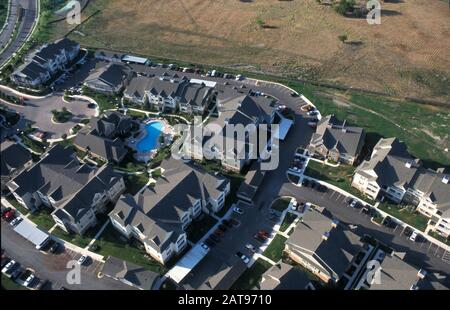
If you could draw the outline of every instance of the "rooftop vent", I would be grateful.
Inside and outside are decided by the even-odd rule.
[[[322,235],[322,239],[326,241],[327,241],[330,236],[330,232],[328,231],[326,232]]]
[[[420,279],[424,279],[427,273],[425,270],[421,269],[417,272],[419,273],[417,274]]]
[[[339,225],[339,220],[335,219],[333,219],[331,225],[332,228],[337,228],[338,223]]]
[[[449,175],[444,175],[442,179],[442,181],[444,184],[448,184],[449,180]]]
[[[411,168],[412,164],[410,161],[408,161],[405,163],[405,167],[410,168]]]

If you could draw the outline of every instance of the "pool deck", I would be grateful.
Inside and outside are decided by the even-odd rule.
[[[127,144],[132,149],[137,151],[137,152],[134,156],[136,160],[146,162],[151,160],[156,154],[161,145],[159,138],[162,133],[165,137],[166,140],[169,136],[171,141],[174,135],[174,132],[172,128],[164,118],[152,118],[140,124],[140,133],[136,138],[132,137],[128,139]],[[146,126],[154,122],[158,122],[162,123],[162,127],[160,132],[161,132],[157,139],[155,148],[144,152],[141,152],[137,150],[137,146],[139,142],[147,136],[147,131]]]

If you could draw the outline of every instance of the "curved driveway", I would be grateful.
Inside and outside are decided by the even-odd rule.
[[[22,45],[26,40],[28,36],[32,30],[37,17],[37,6],[38,0],[12,0],[11,7],[11,14],[8,21],[9,23],[5,29],[0,35],[0,50],[4,50],[1,46],[7,43],[12,35],[17,21],[19,16],[18,15],[20,6],[25,9],[23,18],[19,26],[19,32],[12,43],[1,53],[0,58],[0,67],[4,65],[10,58],[15,52],[17,52]]]
[[[53,95],[36,99],[26,99],[26,106],[9,104],[5,104],[22,115],[26,121],[31,123],[33,127],[36,127],[48,133],[48,139],[58,139],[64,134],[69,135],[71,127],[72,128],[83,119],[92,117],[96,115],[96,109],[88,108],[88,102],[83,100],[76,99],[66,102],[63,99],[63,93],[54,93]],[[73,115],[72,119],[65,123],[54,123],[52,120],[52,110],[60,110],[65,106]],[[3,90],[3,92],[12,93],[6,90]]]

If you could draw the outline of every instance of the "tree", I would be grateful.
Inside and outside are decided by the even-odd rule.
[[[67,138],[67,134],[65,133],[60,137],[65,141]]]
[[[340,1],[335,7],[336,12],[337,12],[342,15],[343,15],[350,11],[351,13],[356,3],[355,0],[340,0]]]
[[[345,34],[340,35],[338,37],[339,41],[342,41],[340,42],[345,43],[346,40],[347,42],[348,36]]]

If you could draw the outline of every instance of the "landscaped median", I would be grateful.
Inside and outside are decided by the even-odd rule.
[[[282,258],[285,245],[287,238],[281,235],[277,234],[270,243],[269,245],[263,253],[264,256],[275,262],[277,262]]]
[[[277,199],[272,203],[271,208],[272,209],[281,213],[286,210],[289,206],[291,199],[290,197],[282,197]]]
[[[254,264],[241,275],[236,282],[232,285],[231,290],[252,290],[255,286],[259,286],[259,284],[262,278],[263,273],[273,266],[268,262],[260,258],[260,259],[256,260]]]
[[[415,207],[411,206],[407,206],[394,204],[388,202],[384,202],[379,204],[378,208],[383,211],[404,222],[424,232],[426,230],[427,224],[429,219],[416,211],[415,212]]]
[[[279,231],[284,232],[286,232],[287,228],[297,219],[297,215],[293,214],[294,213],[287,212],[280,227]]]

